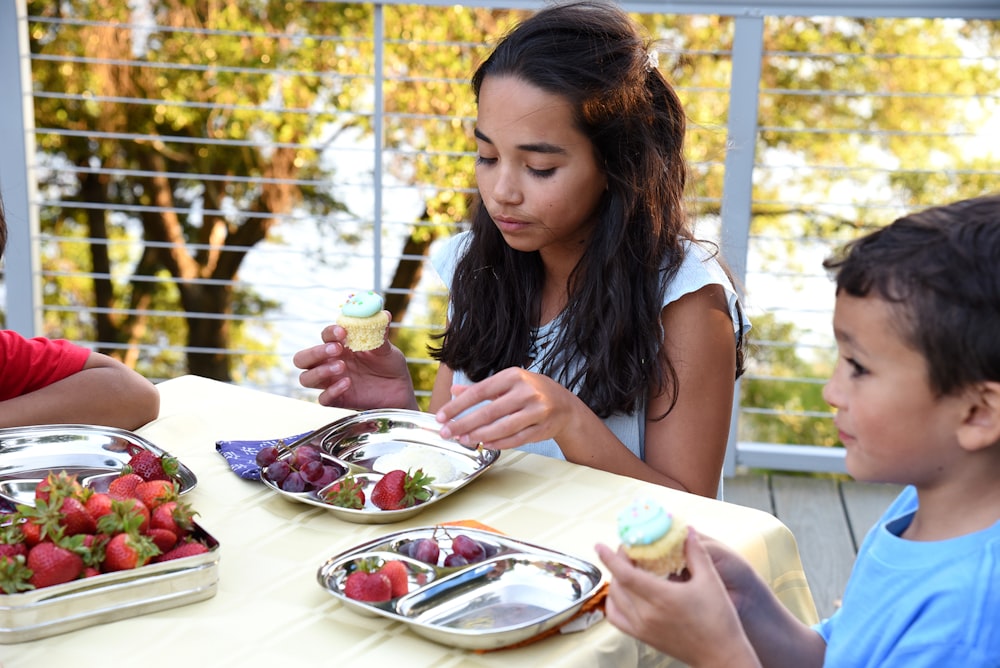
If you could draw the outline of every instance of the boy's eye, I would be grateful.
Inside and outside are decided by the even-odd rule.
[[[851,358],[845,358],[845,362],[849,365],[851,369],[851,373],[852,377],[861,376],[867,374],[867,369],[855,360]]]

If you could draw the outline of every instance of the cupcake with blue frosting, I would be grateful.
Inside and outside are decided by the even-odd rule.
[[[619,537],[626,553],[638,567],[663,576],[681,572],[685,568],[684,547],[687,534],[687,526],[685,522],[673,514],[666,512],[660,504],[650,499],[637,499],[620,512],[617,518]]]
[[[382,297],[373,291],[351,294],[343,305],[336,323],[347,331],[345,346],[355,352],[371,350],[378,348],[382,345],[389,320],[388,314],[383,310],[384,303]]]

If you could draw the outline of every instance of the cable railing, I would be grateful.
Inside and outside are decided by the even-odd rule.
[[[442,326],[445,292],[426,263],[434,242],[460,229],[473,194],[471,126],[476,114],[467,79],[505,25],[542,3],[346,3],[300,0],[292,17],[255,17],[248,2],[243,23],[230,15],[216,25],[193,14],[172,22],[167,11],[142,13],[124,3],[66,1],[56,13],[48,4],[19,1],[0,6],[0,87],[22,91],[22,105],[0,106],[0,181],[11,231],[0,286],[7,326],[31,335],[57,333],[114,355],[130,351],[138,369],[155,381],[191,371],[306,399],[290,360],[296,350],[315,343],[348,293],[375,288],[394,306],[393,337],[406,352],[422,398],[433,366],[425,344]],[[699,236],[717,242],[743,288],[753,328],[749,367],[739,386],[726,471],[740,466],[826,472],[844,469],[819,391],[834,357],[829,323],[834,294],[820,261],[846,241],[915,208],[996,188],[1000,172],[1000,65],[987,37],[1000,34],[1000,8],[988,1],[873,3],[783,2],[625,3],[658,39],[659,66],[681,96],[689,115],[690,204]]]

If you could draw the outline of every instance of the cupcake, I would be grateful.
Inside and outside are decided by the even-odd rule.
[[[383,300],[381,296],[371,290],[363,293],[351,294],[342,308],[336,323],[347,331],[345,343],[346,347],[356,352],[375,349],[382,345],[389,316],[383,311]]]
[[[661,505],[651,499],[640,499],[633,502],[618,514],[618,530],[620,539],[626,553],[638,567],[660,575],[667,575],[680,572],[685,568],[684,546],[687,535],[687,525],[683,520],[665,511]]]

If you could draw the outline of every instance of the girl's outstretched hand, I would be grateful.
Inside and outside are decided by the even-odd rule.
[[[580,400],[557,382],[546,376],[512,366],[472,385],[452,385],[451,390],[452,398],[435,413],[442,425],[441,437],[454,439],[470,448],[480,443],[491,449],[507,449],[533,442],[556,438],[568,424],[575,403],[586,409]],[[487,401],[491,402],[459,417],[465,411]]]
[[[303,370],[298,379],[303,387],[322,390],[317,400],[323,405],[361,410],[376,408],[417,408],[411,377],[403,353],[386,340],[380,348],[356,353],[345,347],[346,330],[337,325],[328,325],[322,332],[323,343],[297,352],[293,357],[293,365]]]
[[[601,543],[594,548],[612,575],[606,606],[607,620],[622,631],[663,652],[692,666],[758,667],[760,663],[742,627],[736,610],[710,555],[695,531],[691,528],[684,549],[688,566],[684,576],[667,579],[637,568],[620,548],[617,553]]]

